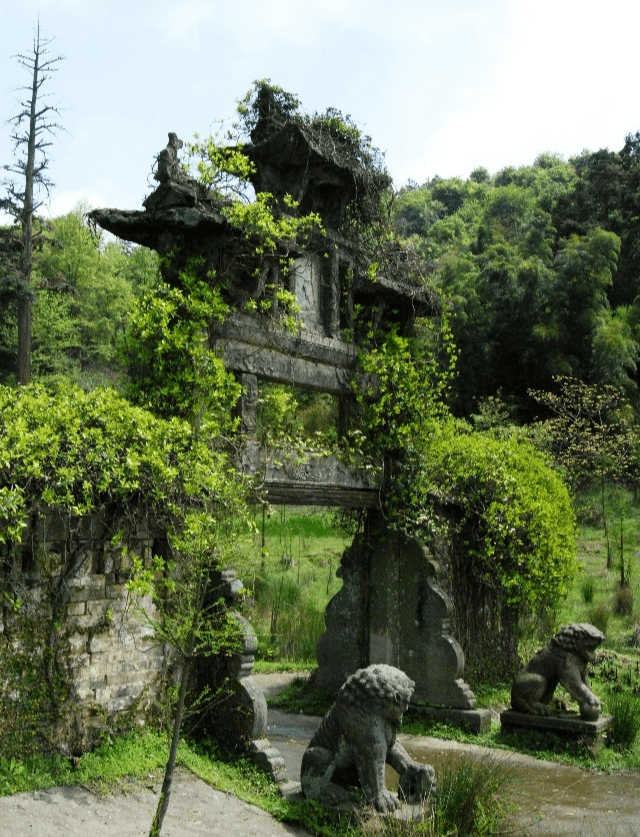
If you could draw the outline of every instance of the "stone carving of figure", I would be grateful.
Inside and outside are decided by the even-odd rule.
[[[306,797],[328,804],[338,804],[349,799],[348,787],[361,786],[368,802],[380,811],[391,811],[398,807],[401,801],[385,787],[385,764],[389,763],[400,776],[398,796],[409,802],[425,800],[435,791],[435,772],[431,766],[415,762],[395,738],[414,688],[414,682],[398,669],[384,663],[360,669],[350,676],[341,688],[333,705],[326,715],[304,754],[301,767],[301,784]]]
[[[191,207],[195,206],[200,193],[198,183],[183,170],[178,159],[178,151],[184,145],[174,132],[170,132],[167,146],[158,154],[156,171],[154,177],[160,184],[157,189],[142,202],[148,212],[176,207]]]
[[[517,676],[513,684],[511,694],[511,705],[514,710],[535,715],[551,715],[550,707],[556,687],[561,684],[578,703],[581,717],[586,720],[597,720],[601,712],[601,703],[588,686],[587,665],[595,659],[595,650],[605,638],[602,632],[594,626],[586,623],[566,625],[533,657]]]
[[[169,141],[166,147],[158,154],[158,161],[157,170],[154,176],[162,185],[175,181],[180,181],[186,179],[178,160],[178,150],[183,147],[183,143],[174,132],[168,133]]]

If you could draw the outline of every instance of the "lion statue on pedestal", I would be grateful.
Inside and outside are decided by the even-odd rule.
[[[308,798],[334,805],[349,800],[349,787],[361,787],[368,802],[381,812],[394,811],[401,801],[385,787],[385,763],[390,764],[400,776],[398,793],[401,799],[411,802],[427,799],[435,790],[435,770],[430,766],[415,762],[396,739],[396,735],[416,684],[400,670],[389,665],[379,664],[360,669],[350,676],[341,688],[333,705],[322,721],[303,756],[301,771],[302,789]]]
[[[590,690],[587,673],[587,664],[595,660],[595,650],[604,639],[604,634],[593,625],[585,623],[567,625],[551,638],[545,647],[539,650],[515,678],[511,692],[511,706],[516,711],[537,715],[549,715],[552,711],[550,707],[556,687],[561,684],[578,703],[581,717],[585,720],[597,720],[601,713],[601,704],[596,695]]]

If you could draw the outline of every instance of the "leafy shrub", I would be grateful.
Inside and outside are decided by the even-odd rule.
[[[451,423],[435,431],[425,452],[423,492],[451,501],[462,510],[463,519],[456,528],[464,535],[466,549],[484,578],[493,586],[497,581],[505,591],[511,604],[534,610],[547,606],[565,594],[577,571],[575,556],[575,521],[569,495],[560,478],[532,446],[516,437],[502,442],[482,433],[461,432],[459,424]]]
[[[226,456],[200,440],[187,422],[179,419],[162,420],[143,409],[133,406],[121,395],[112,390],[94,390],[88,393],[74,386],[61,386],[50,392],[38,384],[17,389],[0,386],[0,543],[19,542],[25,516],[39,505],[54,506],[70,514],[83,515],[104,504],[123,508],[143,502],[164,521],[175,520],[189,508],[215,499],[225,502],[224,493],[234,481],[228,475]],[[217,428],[208,425],[213,435]]]

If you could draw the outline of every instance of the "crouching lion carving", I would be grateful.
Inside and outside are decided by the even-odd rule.
[[[348,788],[361,786],[367,799],[379,812],[392,811],[400,805],[399,799],[385,788],[385,763],[389,763],[400,775],[399,796],[409,802],[424,799],[435,790],[435,772],[433,767],[414,762],[396,738],[403,714],[408,707],[415,683],[397,668],[383,664],[360,669],[350,676],[341,688],[336,699],[304,753],[301,768],[302,789],[307,797],[329,804],[337,804],[349,798]]]
[[[595,650],[604,639],[603,633],[592,625],[585,623],[567,625],[551,638],[545,647],[538,651],[516,678],[511,689],[511,704],[514,710],[537,715],[547,715],[551,713],[550,706],[557,685],[561,684],[578,703],[581,717],[586,720],[597,720],[601,712],[601,704],[596,695],[590,690],[587,675],[587,665],[595,659]]]

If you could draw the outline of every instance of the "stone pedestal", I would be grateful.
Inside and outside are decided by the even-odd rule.
[[[594,721],[583,720],[577,713],[565,712],[561,714],[545,716],[521,713],[509,708],[500,714],[500,720],[502,728],[505,732],[519,732],[534,736],[546,733],[551,733],[566,739],[581,740],[596,744],[602,741],[604,733],[614,720],[613,716],[602,716]]]

